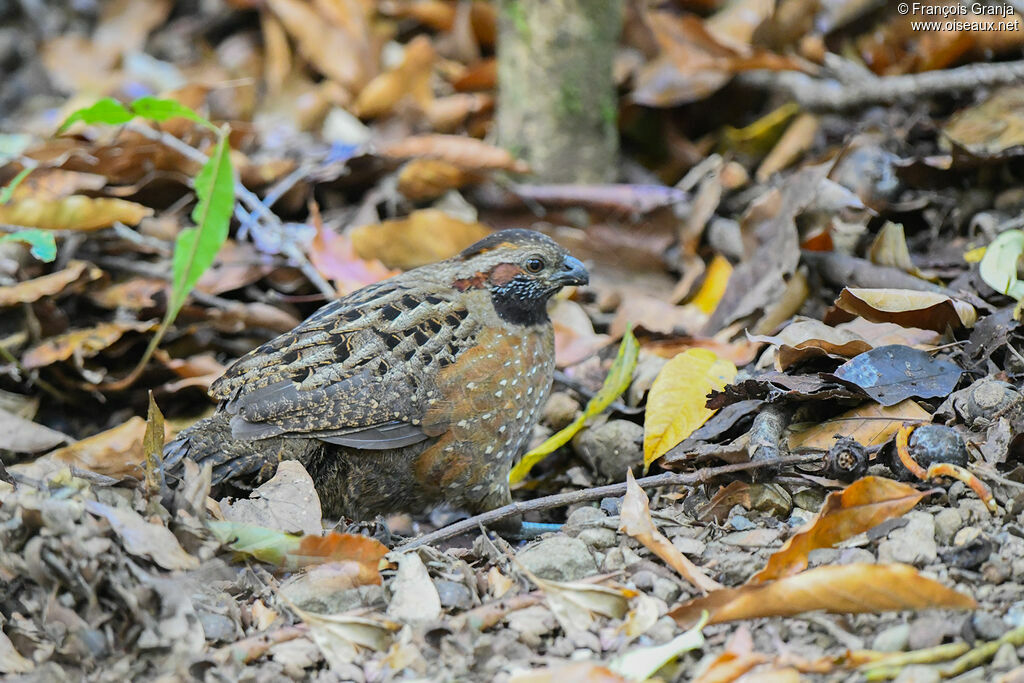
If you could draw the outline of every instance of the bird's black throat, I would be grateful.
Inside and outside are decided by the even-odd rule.
[[[530,326],[541,324],[548,321],[546,305],[551,293],[543,288],[537,281],[520,276],[516,276],[506,284],[491,288],[491,298],[496,312],[501,319],[512,324]]]

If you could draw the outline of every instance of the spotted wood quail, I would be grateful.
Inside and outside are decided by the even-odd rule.
[[[268,476],[281,458],[302,460],[315,481],[326,515],[362,519],[398,511],[418,512],[442,502],[476,513],[509,503],[508,472],[525,445],[549,394],[554,364],[553,330],[545,309],[548,299],[564,286],[586,284],[589,276],[582,263],[545,235],[518,229],[496,232],[448,260],[415,269],[356,291],[323,307],[296,328],[260,346],[237,361],[212,385],[210,394],[220,401],[216,414],[187,428],[165,450],[165,466],[173,471],[184,457],[212,465],[214,483],[246,476]]]

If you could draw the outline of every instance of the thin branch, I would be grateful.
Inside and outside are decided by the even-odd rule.
[[[960,92],[994,86],[1021,82],[1024,78],[1024,61],[972,64],[950,69],[911,74],[860,79],[844,83],[837,80],[818,78],[794,71],[751,71],[737,76],[738,81],[746,85],[786,93],[804,108],[812,110],[835,111],[882,103],[889,104],[914,100],[938,94]]]
[[[398,545],[394,550],[403,551],[448,539],[474,529],[479,525],[489,525],[528,512],[545,510],[577,503],[598,500],[608,497],[617,497],[625,495],[628,485],[626,482],[547,496],[527,501],[513,503],[458,522]],[[752,470],[768,466],[783,466],[818,461],[822,458],[819,452],[785,457],[773,462],[748,462],[701,469],[691,473],[668,473],[636,479],[636,483],[643,488],[654,488],[667,486],[705,483],[721,475]]]

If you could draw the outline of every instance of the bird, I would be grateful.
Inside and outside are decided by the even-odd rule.
[[[259,346],[236,361],[210,386],[210,396],[219,402],[214,414],[182,431],[164,450],[164,470],[180,473],[184,458],[212,466],[213,483],[266,480],[284,458],[300,460],[313,479],[325,516],[363,521],[400,512],[421,513],[443,504],[476,514],[511,503],[508,474],[527,443],[550,393],[555,362],[553,329],[546,303],[563,287],[589,284],[589,274],[583,263],[546,235],[528,229],[507,229],[492,233],[449,259],[415,268],[342,296],[319,309],[295,328]]]

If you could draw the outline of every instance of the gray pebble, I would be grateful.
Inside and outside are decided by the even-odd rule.
[[[446,608],[455,608],[463,610],[470,609],[474,604],[473,595],[469,588],[463,584],[458,582],[447,580],[440,579],[433,581],[439,596],[442,606]]]
[[[1002,636],[1008,629],[1008,625],[1000,616],[988,611],[977,611],[972,616],[972,625],[977,635],[984,640],[995,640]]]
[[[517,555],[518,559],[526,568],[542,578],[560,581],[572,581],[597,573],[598,568],[593,556],[585,543],[579,539],[559,535],[545,539],[520,551]]]
[[[592,548],[601,549],[613,547],[617,545],[617,536],[615,531],[601,527],[590,527],[582,530],[577,534],[577,538],[585,543]]]
[[[910,624],[900,624],[895,626],[887,628],[878,633],[873,640],[871,649],[884,652],[897,652],[906,650],[909,641],[910,633]]]
[[[944,545],[950,545],[955,534],[960,530],[963,525],[963,520],[958,509],[952,508],[944,508],[934,516],[936,535],[938,542]]]

